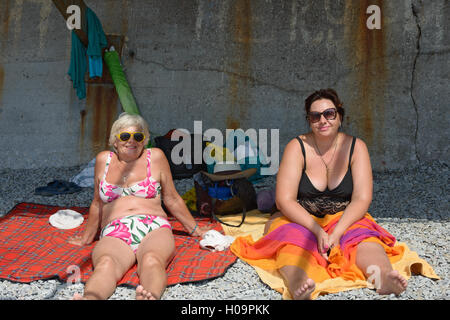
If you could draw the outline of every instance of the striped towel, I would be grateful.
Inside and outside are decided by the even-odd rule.
[[[413,274],[420,274],[433,279],[440,279],[431,266],[414,252],[410,250],[405,243],[397,242],[394,236],[375,222],[370,214],[366,213],[364,217],[349,227],[340,240],[340,245],[331,249],[330,255],[327,262],[318,252],[316,238],[309,230],[300,225],[293,223],[283,216],[274,219],[266,235],[261,236],[255,240],[250,234],[239,237],[236,230],[233,234],[236,238],[230,248],[232,252],[255,268],[262,280],[272,288],[283,294],[283,299],[292,299],[287,287],[278,270],[284,266],[290,265],[299,267],[305,271],[309,277],[315,281],[316,287],[311,295],[313,299],[322,294],[332,293],[370,286],[361,270],[357,267],[355,262],[357,245],[362,242],[375,242],[380,244],[384,249],[394,269],[407,279]],[[330,234],[344,212],[340,212],[333,215],[327,215],[322,218],[313,217],[316,221],[326,232]],[[260,226],[261,235],[265,225]],[[230,233],[225,229],[226,235]]]

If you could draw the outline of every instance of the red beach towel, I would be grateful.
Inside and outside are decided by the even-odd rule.
[[[19,203],[8,214],[0,218],[0,278],[12,281],[26,283],[37,280],[57,278],[63,281],[75,280],[78,269],[81,282],[85,283],[93,271],[91,255],[95,242],[87,246],[81,247],[69,244],[67,240],[70,236],[83,233],[86,221],[78,228],[67,230],[57,229],[50,225],[48,220],[51,215],[62,209],[71,209],[81,213],[86,219],[88,211],[87,207],[61,207],[30,203]],[[199,242],[200,238],[188,236],[181,224],[174,217],[169,217],[175,237],[176,251],[174,258],[167,268],[169,286],[179,283],[192,282],[219,277],[236,261],[237,257],[228,250],[221,252],[211,252],[200,249]],[[117,285],[127,285],[136,287],[139,283],[135,265],[124,276]],[[221,232],[223,231],[219,223],[211,221],[207,218],[196,218],[200,227],[209,226]]]

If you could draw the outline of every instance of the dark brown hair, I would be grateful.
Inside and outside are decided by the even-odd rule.
[[[307,117],[309,113],[311,108],[312,103],[318,100],[325,99],[332,101],[336,108],[338,113],[341,117],[341,121],[343,121],[345,112],[344,110],[342,101],[339,98],[335,90],[330,88],[326,89],[321,89],[313,93],[305,99],[305,109],[306,115]]]

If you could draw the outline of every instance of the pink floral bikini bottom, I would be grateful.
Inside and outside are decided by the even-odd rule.
[[[161,228],[166,228],[173,229],[167,219],[159,216],[142,214],[127,216],[112,221],[103,228],[100,234],[100,238],[108,236],[120,239],[127,243],[135,253],[139,245],[145,236],[152,231]]]

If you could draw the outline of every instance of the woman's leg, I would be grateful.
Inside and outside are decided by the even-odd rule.
[[[269,219],[265,224],[265,228],[264,229],[263,235],[265,235],[268,233],[268,229],[269,231],[271,225],[275,219],[281,217],[283,215],[282,213],[278,211],[271,215]]]
[[[288,266],[281,267],[279,270],[285,281],[292,296],[296,300],[307,300],[311,299],[311,294],[315,288],[315,282],[307,276],[306,272],[300,268],[295,266]]]
[[[380,244],[373,242],[362,242],[357,247],[356,260],[356,264],[363,272],[367,278],[374,281],[375,286],[378,294],[389,294],[393,293],[397,295],[404,291],[407,286],[407,280],[398,273],[398,271],[392,269],[392,266],[384,249]]]
[[[113,237],[105,236],[99,240],[92,253],[92,258],[94,269],[93,273],[86,283],[83,297],[77,295],[73,297],[76,299],[108,299],[114,292],[118,282],[123,276],[134,264],[136,259],[131,247],[122,240]]]
[[[174,256],[175,248],[175,241],[171,229],[163,227],[155,230],[146,235],[139,246],[136,253],[138,264],[138,272],[140,283],[136,290],[136,299],[140,300],[155,299],[160,299],[167,285],[167,279],[166,268]]]
[[[307,276],[306,272],[300,268],[295,266],[288,265],[280,268],[279,271],[284,279],[293,298],[297,300],[305,300],[311,298],[311,294],[315,288],[315,282]],[[266,235],[275,219],[276,219],[284,215],[280,212],[275,212],[265,224],[264,235]]]

